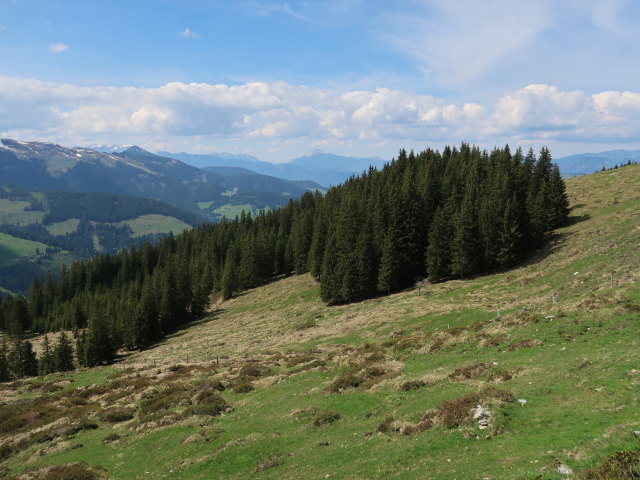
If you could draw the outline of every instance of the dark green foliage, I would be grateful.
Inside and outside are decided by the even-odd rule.
[[[99,478],[97,475],[84,464],[76,463],[77,464],[57,465],[52,467],[42,479],[45,480],[93,480]]]
[[[580,480],[629,480],[640,479],[640,460],[639,451],[632,451],[628,450],[615,452],[605,459],[598,465],[592,468],[580,471],[576,477]]]
[[[22,339],[18,335],[12,342],[7,355],[7,362],[10,374],[14,378],[21,378],[27,376],[34,376],[38,375],[38,363],[31,342]]]
[[[566,221],[568,205],[564,184],[547,148],[542,149],[538,159],[532,150],[525,157],[519,148],[513,155],[508,147],[487,152],[463,143],[459,148],[446,147],[441,153],[430,149],[419,153],[400,151],[397,158],[380,170],[373,168],[328,191],[326,195],[308,193],[282,208],[199,227],[175,237],[169,235],[154,245],[147,243],[74,265],[31,285],[29,299],[8,296],[0,301],[0,328],[15,334],[29,329],[43,332],[64,329],[77,331],[77,358],[80,365],[95,365],[111,361],[117,348],[137,349],[146,347],[205,313],[211,293],[219,292],[223,300],[280,275],[309,272],[320,281],[321,299],[330,304],[354,301],[407,288],[423,277],[436,282],[453,276],[466,277],[513,265],[541,246],[551,230]]]
[[[42,353],[38,361],[38,371],[39,375],[47,375],[54,372],[56,370],[55,359],[53,350],[50,345],[49,340],[47,335],[45,335],[43,341],[42,349]]]
[[[318,427],[336,422],[341,418],[341,413],[334,411],[325,411],[318,414],[314,421],[314,425]]]
[[[7,349],[6,340],[3,336],[2,341],[0,347],[0,382],[5,382],[11,379],[10,378],[9,369],[7,359]]]
[[[106,410],[101,413],[100,417],[103,421],[111,423],[118,423],[132,419],[134,413],[132,409],[124,407],[114,407]]]

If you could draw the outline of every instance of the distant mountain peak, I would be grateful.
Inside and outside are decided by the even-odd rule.
[[[131,146],[123,151],[122,153],[130,155],[136,155],[157,156],[157,155],[142,148],[134,145],[135,146]]]
[[[320,155],[328,153],[320,149],[314,149],[310,151],[303,155],[303,157],[311,157],[315,155]]]

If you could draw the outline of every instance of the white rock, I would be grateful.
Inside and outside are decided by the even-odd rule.
[[[476,420],[490,417],[490,411],[480,405],[478,405],[478,407],[474,410],[473,415],[473,419]]]
[[[574,274],[574,276],[580,275],[579,274],[579,273],[577,270]]]
[[[560,464],[559,466],[555,468],[555,470],[558,474],[567,475],[573,475],[573,470],[568,466],[564,464]]]

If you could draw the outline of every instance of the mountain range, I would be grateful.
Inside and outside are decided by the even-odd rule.
[[[237,170],[206,171],[187,164],[177,159],[154,154],[136,146],[132,146],[121,152],[106,153],[82,147],[70,148],[50,143],[17,141],[3,138],[0,147],[0,177],[3,183],[34,189],[78,192],[83,191],[98,192],[158,199],[182,209],[199,215],[204,219],[215,220],[224,216],[235,216],[241,209],[254,211],[282,206],[290,199],[298,197],[310,189],[324,189],[323,185],[307,182],[298,182]]]
[[[231,166],[238,167],[262,174],[289,180],[309,180],[325,186],[336,185],[343,182],[353,175],[368,170],[370,166],[383,167],[386,162],[379,157],[352,157],[320,152],[313,152],[285,163],[276,164],[259,160],[255,157],[247,155],[237,155],[225,153],[197,154],[183,153],[174,153],[162,151],[157,154],[181,160],[187,163],[201,168],[210,167],[224,167]]]
[[[562,173],[566,175],[575,174],[587,174],[595,172],[604,168],[611,168],[617,165],[625,164],[630,160],[632,163],[640,161],[640,150],[612,150],[596,153],[592,153],[576,154],[554,159],[559,166]]]

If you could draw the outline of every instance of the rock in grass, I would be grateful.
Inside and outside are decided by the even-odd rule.
[[[573,475],[573,470],[568,466],[564,464],[559,464],[555,469],[555,470],[558,474],[565,475]]]

